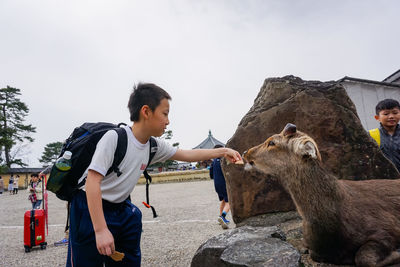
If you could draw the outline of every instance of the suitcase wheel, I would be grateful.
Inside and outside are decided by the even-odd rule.
[[[31,248],[27,246],[25,246],[25,252],[27,253],[31,251]]]
[[[41,244],[40,246],[41,250],[47,249],[46,248],[46,244]]]

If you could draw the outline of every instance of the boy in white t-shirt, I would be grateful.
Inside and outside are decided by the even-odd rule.
[[[149,140],[151,136],[160,137],[164,132],[169,122],[169,94],[161,88],[153,84],[138,84],[134,89],[130,97],[128,105],[130,113],[130,119],[134,122],[132,127],[125,126],[128,137],[127,153],[118,168],[123,173],[119,177],[114,173],[106,175],[107,171],[112,165],[114,153],[117,145],[117,133],[111,130],[106,133],[98,143],[90,165],[88,167],[86,184],[73,199],[71,203],[70,228],[70,237],[68,251],[67,266],[119,266],[140,266],[141,259],[140,240],[142,230],[141,213],[139,209],[131,203],[129,197],[140,176],[147,166],[149,154]],[[176,149],[160,138],[156,138],[158,149],[151,163],[162,162],[170,159],[191,162],[201,161],[209,159],[223,157],[232,162],[242,159],[237,151],[227,148],[187,150]],[[124,260],[115,263],[109,256],[116,250],[125,254]]]

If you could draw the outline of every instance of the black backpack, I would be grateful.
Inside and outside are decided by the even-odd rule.
[[[53,164],[47,184],[47,189],[55,193],[58,198],[70,202],[77,190],[85,184],[86,178],[78,184],[78,182],[90,164],[98,142],[107,131],[114,130],[118,133],[118,140],[112,165],[108,171],[107,175],[113,172],[117,173],[118,178],[122,174],[118,167],[126,154],[127,146],[127,137],[126,130],[119,126],[127,124],[121,123],[117,125],[110,123],[100,122],[98,123],[85,123],[80,126],[75,128],[63,145],[61,150],[60,157],[67,151],[72,152],[71,161],[71,169],[65,172],[60,171]],[[157,217],[155,210],[149,203],[148,189],[151,178],[145,169],[144,174],[146,181],[146,207],[152,208],[153,216]],[[157,150],[157,142],[152,136],[150,139],[150,149],[148,167]]]

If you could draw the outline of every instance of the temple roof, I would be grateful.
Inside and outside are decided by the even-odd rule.
[[[225,144],[213,137],[211,133],[211,130],[209,130],[209,134],[207,138],[198,145],[192,149],[210,149],[214,148],[214,146],[218,144],[224,146],[225,146]]]
[[[388,77],[383,80],[383,82],[393,83],[400,84],[400,70],[396,71],[396,72],[392,74]]]
[[[9,168],[5,173],[15,174],[26,173],[38,173],[44,170],[45,168],[43,167],[41,168]]]

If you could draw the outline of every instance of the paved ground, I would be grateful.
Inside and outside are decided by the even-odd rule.
[[[159,184],[152,184],[150,190],[150,202],[156,209],[159,217],[153,220],[151,210],[145,208],[141,202],[145,200],[145,186],[139,184],[132,194],[132,200],[143,212],[143,230],[141,246],[142,250],[142,266],[190,266],[191,259],[199,246],[208,239],[223,232],[216,220],[219,208],[218,198],[214,190],[212,180],[205,181]],[[28,193],[22,190],[18,195],[10,195],[6,192],[0,195],[0,267],[55,266],[65,266],[67,247],[56,247],[52,244],[63,237],[66,215],[65,202],[59,200],[50,191],[49,196],[49,234],[46,238],[49,245],[46,250],[35,249],[29,253],[24,253],[23,240],[23,215],[26,210],[30,209],[31,205],[28,201]]]

